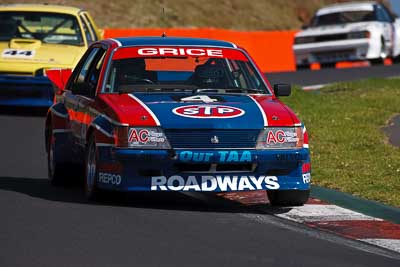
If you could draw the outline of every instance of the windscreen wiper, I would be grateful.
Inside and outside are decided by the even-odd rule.
[[[192,85],[172,84],[129,84],[125,85],[119,86],[118,91],[120,93],[143,92],[191,92],[197,87]]]

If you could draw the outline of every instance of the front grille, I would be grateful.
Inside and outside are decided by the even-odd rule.
[[[33,76],[33,73],[31,72],[13,72],[7,71],[9,72],[1,71],[0,70],[0,75],[8,75],[23,76]]]
[[[48,77],[43,77],[35,78],[37,77],[17,76],[0,76],[0,96],[10,99],[25,98],[45,98],[52,99],[54,94],[53,86],[47,78]]]
[[[235,164],[202,164],[182,163],[177,163],[173,166],[180,172],[185,173],[221,173],[230,172],[235,173],[246,172],[254,172],[255,168],[256,168],[256,164],[245,164],[241,163]]]
[[[173,148],[203,148],[207,149],[218,148],[254,148],[260,131],[258,130],[230,130],[208,129],[168,129],[164,131],[168,140]]]
[[[339,50],[341,51],[336,51],[320,52],[314,53],[314,55],[317,59],[317,60],[321,62],[330,61],[338,61],[342,60],[343,61],[347,60],[351,60],[355,53],[354,50]]]
[[[44,95],[43,92],[36,90],[35,90],[32,88],[27,88],[24,90],[20,90],[20,88],[16,89],[0,89],[0,96],[4,97],[13,98],[26,97],[35,98],[39,98],[43,96]]]
[[[327,35],[315,36],[315,42],[325,42],[329,41],[344,40],[348,39],[348,35],[346,34],[329,34],[331,35]]]
[[[178,163],[174,165],[178,170],[180,172],[206,172],[210,170],[211,168],[211,164],[192,164],[182,163]]]

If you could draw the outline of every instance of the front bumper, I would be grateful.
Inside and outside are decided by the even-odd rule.
[[[263,150],[145,150],[127,149],[99,146],[98,175],[98,187],[105,189],[123,191],[162,191],[166,190],[177,191],[208,191],[219,192],[279,189],[284,190],[296,189],[301,190],[308,190],[310,186],[310,169],[303,166],[310,163],[309,153],[308,149],[278,150],[267,151]]]
[[[372,58],[370,50],[370,39],[356,39],[352,40],[342,40],[323,42],[303,44],[297,44],[293,45],[293,48],[296,60],[296,65],[304,65],[314,63],[332,63],[342,61],[349,61],[364,60]]]
[[[0,106],[31,107],[49,107],[53,104],[54,94],[53,86],[47,77],[43,76],[34,76],[0,75]]]

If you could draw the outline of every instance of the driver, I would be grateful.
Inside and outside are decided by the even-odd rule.
[[[156,72],[150,71],[146,71],[146,66],[144,58],[128,58],[124,59],[121,59],[116,62],[116,66],[117,72],[118,82],[120,85],[127,84],[145,84],[154,83],[157,79]]]

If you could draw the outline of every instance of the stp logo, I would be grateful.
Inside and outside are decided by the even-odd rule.
[[[183,106],[173,109],[173,113],[180,116],[192,118],[215,118],[219,119],[228,118],[232,118],[242,116],[246,112],[243,110],[235,107],[218,105],[190,105],[188,106]]]

